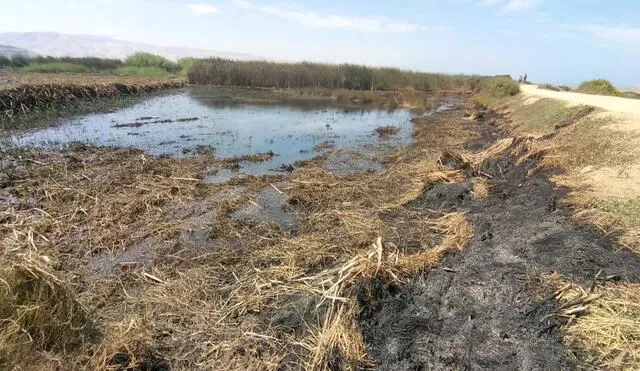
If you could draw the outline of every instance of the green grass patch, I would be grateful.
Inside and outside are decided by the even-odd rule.
[[[165,70],[161,68],[157,67],[148,67],[128,66],[119,67],[115,72],[116,75],[135,76],[143,77],[160,78],[165,78],[171,76],[171,74]]]
[[[60,62],[62,63],[43,63],[31,64],[27,66],[22,68],[22,71],[32,73],[88,73],[93,72],[87,67],[82,65]]]
[[[612,214],[623,224],[625,228],[632,229],[640,229],[640,197],[635,199],[625,199],[603,202],[597,205],[597,209],[600,211]]]
[[[593,80],[584,82],[575,90],[581,93],[598,95],[617,96],[622,96],[621,92],[610,82],[604,79]]]
[[[614,167],[626,165],[636,162],[640,156],[639,151],[629,144],[634,142],[634,133],[614,130],[609,130],[604,127],[615,122],[610,118],[587,118],[570,127],[556,138],[558,144],[555,149],[563,168],[581,169],[587,166],[604,167]]]
[[[519,102],[514,110],[513,119],[520,125],[517,129],[520,133],[540,137],[553,133],[558,128],[572,125],[585,116],[595,110],[591,107],[581,106],[568,107],[563,101],[545,98],[531,104],[526,104]]]

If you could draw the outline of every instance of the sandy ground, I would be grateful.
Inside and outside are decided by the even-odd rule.
[[[640,147],[640,137],[636,134],[640,133],[640,99],[633,99],[585,94],[570,92],[558,92],[545,89],[540,89],[535,85],[520,86],[524,100],[532,101],[542,98],[550,98],[564,101],[572,105],[588,105],[600,108],[605,111],[596,113],[596,117],[610,119],[612,123],[605,126],[605,130],[623,131],[633,133],[629,143],[629,150],[633,151]],[[589,186],[590,193],[598,199],[633,199],[640,196],[640,163],[621,167],[596,167],[590,166],[580,170],[580,177],[584,183]]]
[[[635,115],[640,116],[640,99],[633,99],[605,96],[593,95],[570,92],[560,92],[544,89],[538,89],[538,85],[522,85],[521,90],[525,95],[556,99],[565,101],[574,104],[588,105],[600,108],[607,111],[618,113]]]

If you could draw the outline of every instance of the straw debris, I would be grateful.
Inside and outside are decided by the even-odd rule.
[[[33,253],[57,263],[45,266],[22,262],[2,277],[9,289],[4,295],[15,295],[16,272],[38,283],[37,307],[44,312],[36,318],[58,327],[14,325],[1,334],[7,350],[21,346],[30,334],[36,348],[54,355],[63,368],[281,369],[286,368],[326,369],[331,368],[356,369],[371,366],[357,319],[362,304],[357,294],[375,280],[399,284],[438,265],[447,254],[462,249],[474,232],[464,214],[412,209],[406,206],[435,183],[464,181],[464,172],[446,168],[437,162],[444,147],[458,149],[469,132],[451,129],[448,116],[416,122],[416,144],[385,159],[387,170],[337,176],[313,162],[294,171],[285,185],[279,177],[249,177],[223,184],[205,184],[201,174],[228,164],[209,156],[176,159],[148,156],[139,151],[76,146],[57,152],[23,151],[19,166],[0,198],[0,239],[7,261],[17,261],[18,254]],[[289,199],[285,207],[302,215],[295,231],[283,231],[276,223],[234,218],[234,212],[253,200],[262,190],[275,188]],[[2,312],[7,320],[21,318],[23,302],[2,301],[10,304]],[[32,354],[30,361],[46,362],[48,356],[41,352]],[[5,362],[17,362],[17,352],[6,352]],[[95,338],[83,333],[94,328]]]

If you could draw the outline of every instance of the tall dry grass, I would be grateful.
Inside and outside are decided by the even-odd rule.
[[[473,90],[479,87],[481,78],[477,76],[455,75],[450,75],[409,71],[391,68],[378,68],[347,64],[337,65],[313,63],[284,63],[260,61],[238,61],[215,58],[196,62],[188,74],[189,83],[202,85],[237,86],[278,88],[320,88],[362,90],[378,89],[383,90],[405,89],[409,88],[426,91],[449,90]]]

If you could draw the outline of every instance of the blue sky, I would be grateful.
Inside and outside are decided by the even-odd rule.
[[[640,0],[410,0],[400,1],[331,0],[319,1],[297,0],[194,0],[190,1],[148,0],[30,0],[26,1],[0,0],[0,31],[52,31],[73,34],[95,34],[112,36],[119,39],[168,46],[185,46],[230,52],[246,53],[277,60],[299,60],[357,63],[371,65],[388,65],[425,71],[486,74],[510,73],[514,76],[527,72],[532,80],[573,85],[587,79],[604,76],[620,86],[640,85]]]

